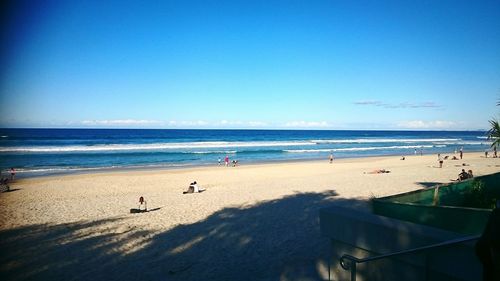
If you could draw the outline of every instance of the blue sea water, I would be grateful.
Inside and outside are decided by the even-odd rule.
[[[107,168],[129,168],[176,167],[204,165],[217,165],[218,158],[223,159],[226,155],[242,164],[275,161],[327,159],[331,152],[335,158],[344,158],[392,155],[412,155],[416,153],[452,153],[463,146],[464,151],[483,151],[491,146],[484,131],[361,131],[337,130],[333,131],[319,130],[171,130],[121,129],[0,129],[0,168],[4,171],[14,166],[20,176],[46,175],[56,173],[75,172]]]

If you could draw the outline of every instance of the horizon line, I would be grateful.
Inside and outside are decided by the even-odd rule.
[[[107,130],[237,130],[260,131],[270,131],[274,130],[278,131],[451,131],[449,132],[480,131],[487,132],[488,129],[435,129],[430,128],[424,129],[415,129],[417,128],[409,129],[410,128],[404,129],[353,129],[311,128],[184,128],[148,128],[126,127],[0,127],[0,129],[70,129]]]

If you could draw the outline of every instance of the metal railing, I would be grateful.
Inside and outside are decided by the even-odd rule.
[[[479,239],[480,235],[474,235],[476,236],[471,236],[454,239],[434,244],[411,249],[396,252],[369,257],[361,259],[347,254],[343,255],[340,259],[340,263],[341,267],[345,270],[350,270],[351,274],[351,281],[356,281],[356,270],[357,264],[359,264],[392,257],[405,254],[418,252],[452,245],[466,242],[473,241]],[[426,277],[428,273],[427,266],[427,257],[426,260]]]

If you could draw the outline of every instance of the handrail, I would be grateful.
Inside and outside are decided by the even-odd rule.
[[[345,270],[351,269],[351,281],[356,281],[356,265],[359,263],[363,263],[381,259],[420,251],[447,246],[455,244],[462,243],[479,239],[480,235],[471,236],[454,239],[434,244],[420,247],[386,254],[364,258],[361,259],[347,254],[343,255],[340,259],[340,263],[341,267]],[[347,259],[349,262],[345,263]]]

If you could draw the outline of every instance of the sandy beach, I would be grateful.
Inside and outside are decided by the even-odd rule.
[[[201,280],[320,280],[327,277],[328,240],[320,236],[317,209],[335,204],[369,212],[369,199],[424,188],[455,179],[462,168],[471,169],[476,176],[500,172],[500,158],[484,158],[484,153],[466,153],[463,160],[445,160],[442,168],[438,168],[437,155],[410,155],[403,161],[398,156],[349,159],[335,159],[333,165],[326,161],[274,163],[233,167],[218,166],[172,170],[134,171],[57,176],[19,180],[10,186],[13,191],[0,194],[0,244],[2,253],[0,263],[0,279],[6,280]],[[150,212],[130,215],[129,209],[137,207],[139,196],[144,196]],[[193,180],[208,190],[198,194],[182,194]],[[385,169],[391,172],[383,174],[367,174],[374,169]]]

